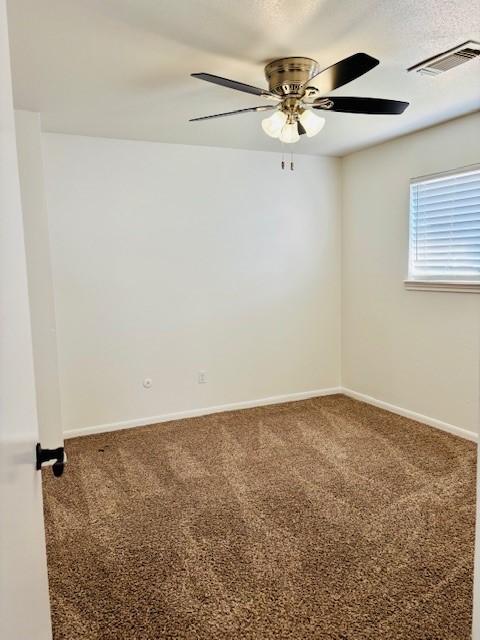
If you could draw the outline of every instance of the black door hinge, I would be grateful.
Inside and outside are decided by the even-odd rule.
[[[41,444],[37,442],[36,449],[36,469],[41,470],[43,462],[44,463],[51,460],[55,460],[52,466],[53,473],[55,477],[59,477],[63,474],[65,461],[65,454],[64,447],[59,447],[55,449],[42,449]]]

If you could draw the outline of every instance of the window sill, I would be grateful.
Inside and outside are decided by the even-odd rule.
[[[480,281],[452,281],[442,280],[444,281],[436,280],[405,280],[404,282],[406,290],[415,290],[434,291],[447,292],[470,293],[480,293]]]

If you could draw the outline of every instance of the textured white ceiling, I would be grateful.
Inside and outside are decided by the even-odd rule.
[[[188,118],[262,104],[261,99],[190,78],[190,73],[204,71],[260,86],[266,86],[262,68],[267,60],[288,54],[313,57],[325,67],[350,54],[363,51],[380,59],[381,64],[369,73],[337,91],[337,95],[357,95],[409,100],[412,106],[401,116],[374,116],[326,113],[327,125],[317,137],[293,145],[295,152],[338,155],[473,111],[480,107],[480,60],[473,61],[433,79],[405,71],[411,65],[472,38],[480,42],[480,0],[306,0],[8,0],[16,108],[41,111],[44,129],[49,131],[205,145],[278,151],[280,143],[267,137],[260,129],[261,113],[246,114],[205,122],[189,123]]]

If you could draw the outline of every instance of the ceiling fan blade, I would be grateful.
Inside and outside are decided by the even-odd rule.
[[[321,71],[302,86],[312,86],[324,93],[330,92],[352,81],[366,73],[379,64],[379,60],[364,53],[356,53],[332,65]]]
[[[300,121],[298,121],[297,126],[298,133],[299,135],[303,135],[306,134],[306,131],[304,127]]]
[[[268,89],[264,89],[243,83],[207,73],[194,73],[190,76],[200,79],[222,86],[258,96],[274,98],[279,101],[282,99],[280,97],[272,93]]]
[[[319,100],[323,100],[327,103],[317,105],[313,103],[312,108],[338,112],[364,114],[381,114],[390,115],[403,113],[409,105],[408,102],[385,99],[378,98],[358,97],[350,97],[338,96],[340,97],[319,98]],[[328,107],[329,102],[334,104]]]
[[[277,105],[265,105],[261,106],[241,109],[229,112],[205,116],[201,117],[193,118],[189,120],[191,122],[210,119],[224,117],[244,113],[253,112],[257,112],[275,109],[277,108]]]

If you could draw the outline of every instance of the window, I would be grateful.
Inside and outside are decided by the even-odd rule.
[[[422,288],[446,290],[480,291],[480,164],[441,174],[411,180],[410,188],[410,232],[409,255],[409,274],[406,282],[407,288]]]

